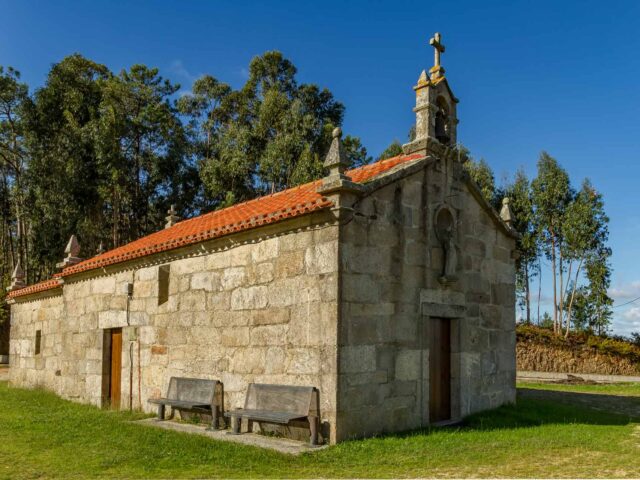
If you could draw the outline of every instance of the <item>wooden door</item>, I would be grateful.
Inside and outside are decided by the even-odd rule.
[[[111,408],[119,409],[121,400],[121,383],[122,361],[122,328],[112,329],[110,333],[111,338],[110,345],[110,358],[109,393],[109,401]]]
[[[430,373],[430,396],[429,415],[431,424],[432,423],[451,419],[451,324],[450,320],[438,318],[431,318],[430,353],[429,369]]]

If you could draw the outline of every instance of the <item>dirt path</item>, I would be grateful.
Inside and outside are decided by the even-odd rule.
[[[518,396],[522,398],[528,398],[554,401],[569,404],[578,405],[598,410],[610,412],[640,419],[640,397],[619,396],[603,394],[570,392],[522,388],[518,388]]]

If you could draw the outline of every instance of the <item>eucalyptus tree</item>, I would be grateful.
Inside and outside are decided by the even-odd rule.
[[[566,311],[565,334],[568,335],[571,323],[571,312],[582,269],[586,262],[589,266],[591,275],[589,279],[590,291],[598,291],[603,280],[596,275],[596,271],[607,263],[608,253],[607,243],[608,237],[608,218],[604,210],[604,203],[601,194],[596,191],[589,180],[585,180],[572,201],[567,207],[563,218],[564,238],[561,252],[568,265],[568,272],[566,286],[561,292],[560,304]],[[596,306],[601,303],[602,299],[597,300],[593,297]],[[572,270],[575,264],[575,277],[572,277]]]
[[[519,256],[516,262],[517,275],[516,280],[516,285],[521,301],[524,305],[526,314],[525,319],[527,323],[531,323],[531,279],[536,275],[540,274],[538,261],[539,249],[538,233],[535,227],[535,223],[531,184],[524,171],[521,169],[516,172],[513,182],[505,188],[505,194],[510,200],[510,205],[514,215],[513,227],[519,234],[517,245]]]
[[[556,333],[560,332],[561,325],[559,299],[563,298],[563,275],[564,269],[562,253],[562,247],[565,231],[563,227],[565,210],[572,200],[573,195],[568,174],[558,163],[555,159],[543,151],[538,161],[538,169],[537,176],[532,182],[532,198],[535,211],[535,219],[536,229],[539,233],[542,248],[546,256],[551,260],[553,291],[553,326]],[[558,292],[558,282],[561,286]]]

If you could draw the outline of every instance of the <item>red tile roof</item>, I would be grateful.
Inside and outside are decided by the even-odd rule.
[[[9,292],[7,296],[9,298],[33,294],[57,288],[62,285],[58,278],[53,278],[13,291]]]
[[[182,221],[169,228],[164,229],[64,269],[59,275],[63,277],[131,260],[216,238],[320,210],[331,206],[332,202],[316,191],[322,181],[320,180],[258,198]],[[354,182],[363,183],[398,165],[420,158],[421,154],[413,154],[380,161],[346,172]],[[48,280],[22,289],[10,292],[8,296],[12,298],[53,288],[58,285],[57,280]]]

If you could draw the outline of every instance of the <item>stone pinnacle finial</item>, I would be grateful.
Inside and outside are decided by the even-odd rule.
[[[11,291],[26,287],[25,275],[23,270],[21,266],[20,260],[18,260],[13,271],[11,279],[11,283],[7,290],[7,291]]]
[[[167,210],[168,216],[165,218],[167,221],[166,225],[165,223],[165,228],[169,228],[178,223],[181,219],[177,214],[176,208],[174,204],[173,203],[168,211]]]
[[[101,255],[101,254],[105,253],[106,250],[105,249],[102,241],[101,241],[96,251],[97,255]]]
[[[513,227],[514,215],[511,209],[510,204],[510,199],[507,197],[505,197],[502,202],[502,207],[500,213],[500,218],[511,228]]]
[[[340,127],[337,127],[333,130],[332,135],[333,139],[330,148],[323,165],[330,170],[329,175],[331,177],[345,177],[344,174],[348,165],[346,154],[342,145],[341,136],[342,138],[342,131]]]
[[[76,236],[72,235],[69,240],[64,251],[66,257],[60,262],[56,264],[56,268],[65,268],[72,265],[76,264],[82,261],[83,259],[79,257],[80,251],[81,248]]]

